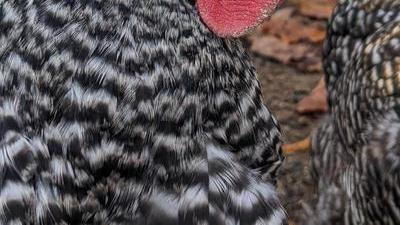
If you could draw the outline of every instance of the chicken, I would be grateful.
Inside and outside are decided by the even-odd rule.
[[[332,79],[327,82],[334,82],[337,76],[340,76],[345,68],[346,63],[348,63],[351,55],[355,47],[361,43],[375,31],[385,23],[396,18],[398,13],[394,10],[389,8],[394,0],[382,1],[358,0],[341,0],[339,6],[334,14],[329,27],[327,36],[330,37],[325,41],[324,52],[324,68],[327,75],[326,79]],[[312,113],[324,113],[328,111],[326,99],[325,83],[322,78],[310,95],[305,97],[297,106],[296,111],[301,114]]]
[[[317,131],[313,134],[311,143],[314,174],[318,181],[319,199],[311,218],[308,224],[328,224],[361,225],[400,224],[400,107],[400,1],[394,0],[348,0],[339,2],[329,26],[327,40],[324,47],[324,63],[330,108],[330,113]]]
[[[0,0],[0,224],[21,225],[79,224],[202,225],[254,224],[271,225],[285,224],[286,218],[273,185],[277,170],[283,159],[280,148],[280,131],[276,121],[262,102],[260,88],[255,71],[240,41],[234,38],[220,38],[239,36],[271,13],[278,3],[274,0],[242,1],[233,2],[201,0],[91,0],[87,1],[69,0]],[[223,21],[229,18],[237,20],[224,25]],[[216,15],[226,16],[216,22]]]

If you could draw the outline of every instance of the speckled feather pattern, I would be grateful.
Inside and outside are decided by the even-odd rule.
[[[342,75],[347,65],[352,57],[353,52],[370,36],[385,24],[392,21],[400,21],[400,14],[398,13],[400,9],[400,2],[395,0],[339,0],[337,5],[330,20],[327,33],[327,37],[324,44],[323,53],[323,63],[330,94],[336,90],[331,88],[338,77]]]
[[[380,225],[393,224],[400,224],[400,110],[400,1],[363,0],[357,1],[348,0],[340,2],[334,13],[330,26],[325,49],[325,57],[324,62],[326,68],[330,107],[330,114],[319,129],[314,133],[312,145],[313,165],[319,188],[319,201],[316,207],[316,218],[310,224]]]
[[[21,225],[77,224],[198,225],[276,225],[285,223],[285,213],[281,207],[273,185],[277,170],[283,159],[280,148],[280,131],[274,118],[262,102],[259,84],[249,59],[239,40],[224,40],[211,33],[199,19],[194,0],[109,0],[105,1],[49,0],[0,0],[0,224]]]

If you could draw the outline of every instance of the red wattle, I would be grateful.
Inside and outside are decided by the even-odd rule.
[[[248,30],[254,27],[273,12],[281,0],[197,0],[197,7],[204,22],[213,32],[222,37],[237,37],[243,34]]]

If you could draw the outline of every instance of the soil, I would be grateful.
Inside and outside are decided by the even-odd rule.
[[[295,112],[295,107],[298,102],[311,91],[321,77],[321,73],[306,73],[300,72],[288,66],[283,65],[262,57],[254,55],[254,62],[258,72],[259,80],[261,84],[265,103],[279,121],[283,134],[283,141],[289,143],[301,140],[309,135],[311,130],[316,128],[323,115],[300,115]],[[306,219],[305,214],[307,206],[312,202],[315,201],[316,187],[310,173],[310,161],[309,152],[304,152],[287,156],[281,170],[278,185],[278,189],[281,199],[288,214],[289,220],[289,225],[303,225],[302,221]]]

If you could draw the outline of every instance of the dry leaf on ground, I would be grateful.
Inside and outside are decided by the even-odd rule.
[[[325,37],[325,33],[326,21],[313,21],[306,17],[296,14],[294,8],[289,7],[284,9],[280,10],[272,17],[270,21],[264,24],[262,28],[263,33],[269,35],[273,35],[277,37],[283,41],[287,43],[294,43],[304,41],[308,41],[314,43],[322,43]]]
[[[300,13],[306,16],[322,19],[328,19],[330,16],[336,4],[336,0],[299,0],[298,5]]]
[[[256,33],[248,38],[251,43],[251,50],[256,53],[276,60],[282,63],[291,65],[302,71],[318,72],[322,71],[321,58],[321,54],[322,44],[326,34],[326,29],[327,19],[331,13],[335,4],[336,0],[298,0],[291,5],[280,9],[271,17],[270,21],[264,23]]]

